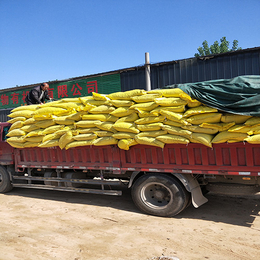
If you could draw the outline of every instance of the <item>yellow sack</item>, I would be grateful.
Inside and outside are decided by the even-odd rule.
[[[251,128],[250,129],[247,133],[250,135],[255,134],[253,135],[260,134],[260,125],[256,125],[254,126],[246,126]]]
[[[243,133],[247,133],[253,130],[251,129],[253,128],[252,126],[240,125],[235,125],[228,129],[228,132],[236,132]]]
[[[67,116],[66,118],[72,120],[78,121],[82,119],[82,116],[87,114],[88,113],[84,111],[80,111],[80,112],[73,113]]]
[[[195,107],[201,106],[202,103],[201,102],[194,99],[191,99],[191,100],[187,102],[187,106],[190,108],[194,108]]]
[[[213,137],[214,139],[214,135],[210,134],[202,133],[192,133],[191,138],[191,139],[194,143],[194,139],[196,143],[200,143],[204,145],[212,148],[212,142],[211,144]]]
[[[30,118],[32,115],[33,111],[29,110],[19,110],[21,111],[17,111],[12,113],[7,116],[11,118],[21,117]]]
[[[111,100],[131,100],[132,97],[146,94],[146,91],[141,89],[134,89],[136,90],[132,90],[123,92],[118,92],[107,95]]]
[[[15,142],[11,141],[8,139],[6,140],[12,147],[17,148],[24,148],[24,143],[19,142]]]
[[[151,116],[152,116],[154,115],[150,113],[152,112],[147,111],[144,111],[139,109],[134,109],[137,111],[140,118]]]
[[[59,137],[63,134],[57,134],[58,130],[57,132],[49,134],[42,136],[42,142],[45,142],[50,140],[59,139]]]
[[[37,126],[39,128],[47,128],[47,127],[55,125],[55,121],[52,119],[48,119],[46,120],[36,121],[35,126]]]
[[[67,144],[65,148],[66,150],[71,148],[83,146],[88,146],[93,145],[93,144],[95,140],[94,138],[94,140],[90,140],[78,141],[73,141]]]
[[[52,139],[54,140],[50,140],[45,142],[38,145],[38,147],[45,148],[46,147],[50,147],[59,146],[59,139]]]
[[[163,127],[162,125],[162,129],[166,131],[170,134],[184,136],[189,136],[193,133],[191,131],[183,129],[182,128],[168,125],[164,125]]]
[[[57,116],[62,115],[62,114],[67,112],[67,109],[56,107],[43,107],[38,109],[32,113],[30,114],[37,115],[49,115],[47,114],[55,115]]]
[[[99,137],[106,137],[113,136],[114,133],[109,131],[108,131],[98,130],[100,131],[96,131],[93,133]]]
[[[221,118],[221,122],[227,123],[234,122],[237,124],[243,124],[248,119],[252,117],[252,116],[236,115],[237,114],[224,113]]]
[[[43,133],[44,135],[53,133],[64,128],[64,125],[56,125],[48,127],[42,131],[42,135]]]
[[[164,143],[158,140],[155,139],[157,138],[149,137],[143,137],[136,135],[135,138],[136,142],[140,144],[147,145],[156,146],[162,148],[164,148]]]
[[[160,135],[156,137],[156,139],[166,144],[171,144],[175,143],[182,144],[188,144],[189,142],[190,141],[186,138],[181,136],[169,134],[163,134],[165,135]]]
[[[89,113],[96,114],[101,114],[99,113],[103,114],[104,113],[108,114],[114,111],[115,109],[114,107],[106,105],[102,105],[98,106],[89,110]]]
[[[156,131],[151,131],[141,132],[138,134],[136,134],[140,137],[146,136],[147,137],[155,137],[167,134],[167,131],[165,130],[160,130]]]
[[[44,114],[40,115],[33,115],[33,119],[35,119],[37,121],[45,120],[52,119],[56,118],[57,116],[50,114],[42,115]]]
[[[77,128],[90,128],[95,127],[101,124],[102,122],[99,120],[83,120],[79,121],[74,124],[76,127]]]
[[[54,133],[57,137],[57,138],[62,135],[66,133],[68,133],[66,132],[72,130],[73,135],[76,131],[76,135],[77,134],[80,132],[76,130],[71,129],[73,128],[67,127],[62,128],[64,129],[58,130]]]
[[[58,145],[60,148],[61,149],[65,148],[67,144],[68,144],[73,141],[73,135],[71,131],[68,131],[68,132],[61,136],[58,140],[59,140]]]
[[[82,115],[82,120],[99,120],[104,122],[105,121],[115,122],[119,119],[117,117],[109,114],[89,114],[85,115]]]
[[[230,128],[235,125],[235,122],[232,122],[228,123],[204,123],[200,124],[200,127],[205,128],[217,129],[219,131],[225,131],[229,129]]]
[[[154,94],[149,94],[138,96],[136,96],[132,97],[132,101],[133,100],[137,103],[151,102],[154,101],[155,98],[158,98],[162,96],[161,94],[156,93]]]
[[[116,122],[133,122],[139,119],[139,116],[135,113],[131,113],[130,115],[123,117],[119,118]]]
[[[84,105],[80,102],[81,103],[67,102],[63,102],[61,103],[50,103],[50,107],[54,107],[61,108],[68,110],[74,109],[75,111],[79,106],[83,106],[84,108]]]
[[[130,146],[132,146],[138,144],[135,139],[121,139],[117,142],[119,143],[117,144],[119,148],[125,150],[129,150]]]
[[[96,139],[97,137],[97,135],[93,133],[88,133],[90,134],[79,134],[75,136],[72,137],[73,140],[81,141],[85,140],[89,140]]]
[[[92,143],[96,146],[111,145],[117,144],[118,142],[118,140],[112,137],[100,137],[102,138],[95,139],[94,143]]]
[[[34,137],[27,137],[25,138],[26,142],[41,143],[43,139],[43,136],[36,136]]]
[[[81,128],[77,129],[78,133],[81,134],[94,133],[95,131],[99,131],[100,129],[96,127],[93,127],[89,128]]]
[[[182,89],[176,88],[173,88],[169,89],[157,89],[146,92],[150,94],[156,94],[154,93],[160,94],[165,97],[179,97],[180,95],[181,94],[186,93],[181,90]]]
[[[81,102],[80,98],[65,98],[61,99],[61,101],[66,102],[71,102],[80,103]]]
[[[147,124],[152,123],[163,122],[165,118],[164,116],[157,116],[159,117],[154,116],[152,117],[146,117],[139,119],[134,122],[137,124]]]
[[[164,116],[168,119],[173,121],[180,122],[181,118],[182,120],[183,114],[184,113],[178,113],[165,110],[162,109],[160,112],[160,114]]]
[[[137,111],[141,110],[142,111],[150,111],[154,109],[159,105],[154,102],[144,102],[146,103],[141,103],[135,104],[130,107],[130,109],[136,109]]]
[[[178,98],[157,98],[154,100],[157,105],[169,107],[175,106],[186,105],[187,103],[187,101],[182,100],[184,99]]]
[[[183,117],[188,117],[199,114],[208,113],[218,112],[218,110],[217,109],[205,106],[199,106],[197,107],[188,109],[184,114]]]
[[[187,102],[192,102],[192,99],[188,94],[184,93],[182,95],[181,93],[179,97]]]
[[[20,106],[15,108],[11,110],[11,113],[24,110],[29,110],[33,111],[37,109],[39,106],[40,105],[26,105],[24,106]]]
[[[164,109],[162,110],[174,112],[181,113],[185,111],[185,105],[179,105],[181,106],[166,107],[162,107],[160,106],[156,108],[149,112],[153,115],[156,116],[158,116],[159,115],[161,110]]]
[[[24,143],[24,147],[22,148],[30,148],[37,147],[42,143],[40,142],[28,142],[30,141]]]
[[[25,135],[27,136],[25,137],[29,137],[43,135],[43,130],[45,130],[41,128],[39,129],[38,129],[31,131]]]
[[[13,123],[9,129],[9,131],[16,129],[20,129],[24,124],[24,122],[22,121],[18,121],[14,123]]]
[[[253,135],[244,139],[246,141],[249,143],[254,144],[260,144],[260,134],[255,134],[257,135]]]
[[[133,101],[125,100],[110,100],[110,102],[113,106],[118,107],[129,107],[135,104],[134,103]]]
[[[113,126],[113,128],[117,130],[117,131],[126,132],[135,133],[139,133],[139,130],[136,128],[134,123],[126,122],[117,122],[119,123],[115,123]]]
[[[115,133],[111,136],[117,139],[133,139],[135,137],[135,133],[125,132],[119,132]]]
[[[26,117],[17,117],[13,118],[7,121],[7,122],[12,124],[18,121],[24,121],[25,122],[26,121]]]
[[[39,129],[39,127],[37,125],[33,124],[31,125],[26,125],[22,127],[21,126],[21,130],[26,131],[24,132],[29,132],[33,131],[37,129]]]
[[[95,99],[91,96],[86,96],[84,97],[79,97],[79,101],[83,104],[85,105],[88,104],[89,99],[90,100],[94,100]]]
[[[161,130],[161,129],[163,125],[163,123],[150,123],[152,124],[137,125],[137,129],[141,131],[156,131]]]
[[[107,131],[115,132],[117,131],[113,128],[114,124],[113,122],[102,122],[101,124],[97,125],[98,128],[102,130]]]
[[[249,126],[260,125],[260,117],[254,117],[247,119],[244,124]]]
[[[173,121],[166,119],[168,120],[165,120],[164,124],[167,125],[173,126],[180,127],[184,126],[184,124],[180,122],[177,122]]]
[[[212,143],[224,143],[228,141],[229,140],[243,141],[244,139],[248,137],[248,135],[244,133],[240,133],[224,131],[218,134],[213,138]]]
[[[114,111],[110,113],[112,115],[118,117],[124,117],[129,115],[135,112],[135,111],[130,109],[127,107],[121,107],[114,110]]]
[[[24,122],[23,120],[24,124],[24,125],[28,125],[33,124],[37,121],[33,118],[30,118],[26,119]]]
[[[8,140],[8,142],[12,142],[23,143],[25,142],[25,136],[24,135],[22,136],[16,136],[10,137],[6,140]]]
[[[72,125],[76,122],[74,120],[68,119],[66,118],[68,117],[58,117],[54,119],[54,120],[56,124],[65,125]]]
[[[92,92],[92,96],[94,100],[105,101],[110,100],[105,94],[101,94],[94,92]]]
[[[182,125],[181,128],[188,130],[192,132],[199,133],[212,134],[216,134],[218,131],[218,129],[207,128],[203,128],[197,125]]]
[[[187,122],[195,125],[199,125],[203,123],[216,123],[220,122],[220,121],[222,114],[220,113],[204,113],[206,114],[201,114],[192,116],[186,119]]]
[[[111,105],[110,101],[106,100],[108,101],[97,100],[91,99],[89,99],[84,103],[85,107],[84,111],[88,111],[92,108],[93,108],[104,105],[108,106],[112,106]]]

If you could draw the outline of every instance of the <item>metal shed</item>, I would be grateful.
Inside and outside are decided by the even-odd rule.
[[[192,83],[202,81],[218,79],[227,79],[243,75],[260,75],[260,47],[253,48],[213,55],[206,56],[159,63],[151,64],[151,89],[160,88],[171,84]],[[122,91],[130,90],[136,88],[145,89],[145,66],[141,66],[139,67],[131,68],[121,72],[121,87]]]

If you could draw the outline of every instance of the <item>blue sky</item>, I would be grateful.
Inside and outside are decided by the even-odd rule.
[[[230,47],[232,47],[232,41],[237,38],[240,47],[245,48],[260,47],[260,0],[220,0],[216,1],[204,0],[108,0],[0,0],[0,89],[39,83],[47,81],[60,80],[110,71],[144,64],[145,52],[149,52],[151,63],[191,58],[205,39],[210,44],[224,36],[230,41]]]

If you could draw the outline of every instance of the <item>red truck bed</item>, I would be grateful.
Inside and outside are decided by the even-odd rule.
[[[203,145],[191,143],[187,145],[177,144],[165,145],[164,149],[151,146],[141,145],[132,146],[129,151],[122,150],[115,146],[102,146],[80,147],[67,150],[61,150],[57,147],[49,148],[36,148],[14,149],[15,161],[16,168],[47,168],[70,169],[90,169],[113,170],[114,173],[119,174],[129,171],[171,172],[202,174],[219,174],[260,176],[260,145],[254,145],[247,143],[239,142],[241,143],[223,144],[214,144],[212,149]]]

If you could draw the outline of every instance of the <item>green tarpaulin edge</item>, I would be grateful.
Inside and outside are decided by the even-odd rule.
[[[230,79],[222,79],[199,82],[193,83],[179,84],[169,85],[163,88],[179,88],[189,95],[193,98],[208,106],[215,108],[221,111],[235,114],[256,116],[260,116],[260,75],[246,75],[244,76],[240,76]]]

